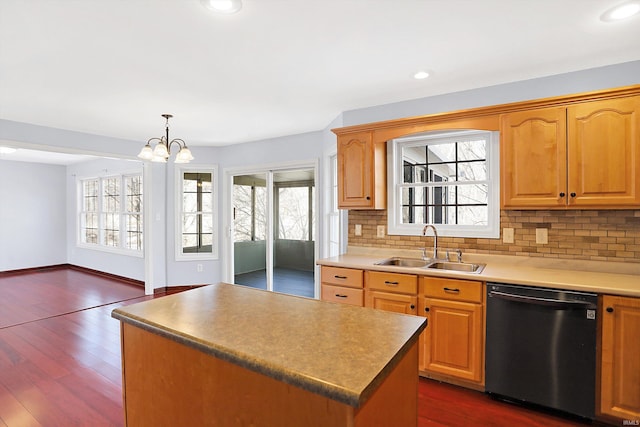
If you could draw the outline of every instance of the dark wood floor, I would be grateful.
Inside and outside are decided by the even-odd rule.
[[[53,427],[86,426],[123,426],[121,386],[119,323],[109,315],[114,308],[151,298],[143,295],[143,289],[111,280],[72,270],[57,270],[12,277],[0,277],[0,391],[0,426],[20,427],[39,426]],[[524,427],[547,426],[574,426],[578,423],[493,400],[481,393],[422,379],[419,392],[419,426],[517,426]]]

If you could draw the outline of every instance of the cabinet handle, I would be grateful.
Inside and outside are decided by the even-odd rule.
[[[412,310],[415,309],[415,305],[411,304],[413,305],[410,305],[410,307]]]
[[[427,312],[431,311],[430,310],[430,308],[429,307],[425,307],[424,311]]]
[[[335,294],[336,297],[341,298],[347,298],[347,295],[339,294]]]
[[[393,281],[385,281],[384,283],[388,286],[398,286],[399,282]]]
[[[334,278],[339,279],[348,279],[346,278],[348,277],[344,276],[335,275]]]
[[[576,193],[575,192],[571,192],[573,193],[570,193],[570,195],[572,198],[576,197]]]
[[[370,196],[366,196],[366,200],[370,200],[371,199]]]
[[[565,198],[565,193],[564,192],[560,192],[559,195],[559,197],[563,198],[564,196]]]
[[[445,292],[458,293],[461,291],[457,288],[452,288],[444,287],[443,289]]]
[[[614,311],[613,307],[607,307],[606,310],[608,313],[612,313]]]

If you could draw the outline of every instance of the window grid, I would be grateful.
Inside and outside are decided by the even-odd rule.
[[[100,178],[91,178],[80,181],[81,198],[80,221],[80,242],[92,245],[141,251],[143,247],[143,187],[141,174]]]
[[[125,220],[125,248],[135,250],[141,250],[143,241],[143,226],[142,205],[143,201],[142,186],[142,176],[125,176],[125,210],[124,214]]]
[[[417,212],[421,212],[420,218],[422,223],[445,224],[459,224],[459,207],[486,207],[489,203],[461,203],[459,197],[459,189],[465,186],[476,185],[485,181],[460,181],[460,164],[486,163],[486,158],[472,159],[460,159],[460,142],[456,141],[453,161],[429,161],[429,144],[424,146],[424,152],[425,162],[412,163],[406,160],[403,161],[403,176],[404,186],[408,191],[408,197],[403,199],[402,210],[403,222],[416,223],[418,218]],[[454,180],[450,180],[449,177],[439,175],[434,172],[432,166],[446,166],[452,165],[455,172]],[[423,180],[419,183],[415,183],[415,179],[417,170],[424,176],[424,171],[429,171],[427,181]],[[453,188],[453,203],[446,203],[449,199],[450,188]],[[422,203],[417,200],[418,190],[422,191],[421,197]],[[453,217],[451,222],[449,218],[450,212]]]
[[[182,254],[189,254],[200,253],[211,254],[213,251],[213,214],[212,207],[213,201],[212,178],[213,174],[210,172],[183,172],[182,189]]]
[[[98,190],[99,188],[97,179],[88,180],[82,181],[82,193],[81,228],[81,241],[85,243],[94,244],[98,244]]]

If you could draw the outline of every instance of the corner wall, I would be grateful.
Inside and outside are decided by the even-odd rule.
[[[64,166],[0,160],[0,223],[0,271],[6,271],[62,264],[66,263],[66,195],[65,178],[66,170]]]

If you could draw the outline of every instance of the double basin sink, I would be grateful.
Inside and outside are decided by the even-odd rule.
[[[438,270],[462,272],[479,274],[484,269],[485,264],[476,263],[456,262],[437,260],[426,260],[413,258],[393,257],[374,263],[378,265],[394,266],[407,267],[422,268]]]

